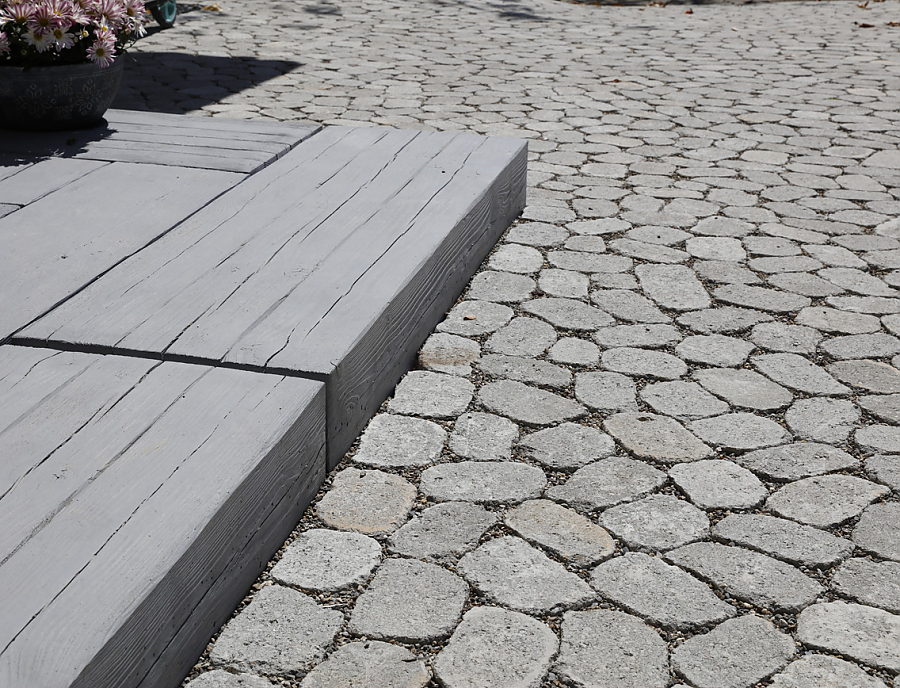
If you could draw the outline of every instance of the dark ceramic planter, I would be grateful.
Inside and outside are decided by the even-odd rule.
[[[84,128],[97,124],[112,103],[121,82],[124,60],[121,56],[109,68],[101,69],[94,64],[63,65],[36,67],[26,70],[19,67],[0,67],[0,128],[27,130],[51,130]]]

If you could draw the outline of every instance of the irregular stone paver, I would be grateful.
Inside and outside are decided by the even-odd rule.
[[[650,458],[665,462],[691,461],[704,458],[712,452],[711,448],[698,439],[675,420],[664,416],[646,413],[620,413],[610,417],[604,421],[604,429],[631,452],[639,457]]]
[[[580,514],[548,500],[534,500],[525,502],[507,513],[504,519],[506,525],[523,538],[551,550],[574,565],[581,566],[592,564],[610,557],[615,549],[615,544],[608,532]]]
[[[873,479],[890,487],[895,492],[900,493],[900,457],[891,455],[876,455],[866,459],[865,464],[866,471]]]
[[[592,589],[576,575],[517,537],[505,536],[487,542],[463,557],[456,568],[476,589],[497,603],[515,610],[536,614],[567,608],[587,602],[596,596]]]
[[[642,347],[655,348],[668,346],[681,341],[682,335],[675,326],[663,324],[649,324],[645,325],[622,325],[600,328],[593,335],[596,342],[604,348],[627,347]]]
[[[577,507],[590,510],[601,509],[626,501],[635,499],[657,489],[666,482],[666,474],[642,462],[622,457],[611,457],[588,465],[578,469],[564,484],[551,487],[546,490],[546,495],[552,499],[562,501]]]
[[[362,464],[386,467],[413,466],[429,465],[439,457],[447,437],[446,431],[436,423],[416,418],[385,414],[374,417],[362,435],[359,449],[354,457],[355,462]]]
[[[860,412],[851,401],[825,398],[797,399],[785,413],[785,421],[793,434],[798,438],[836,444],[844,442],[860,421]]]
[[[591,584],[603,597],[617,603],[629,611],[652,623],[668,628],[690,629],[717,623],[735,615],[735,609],[718,598],[706,585],[677,567],[669,565],[654,557],[638,553],[629,553],[598,566],[592,573]]]
[[[797,630],[797,639],[810,647],[840,654],[871,666],[887,669],[894,673],[900,672],[900,616],[868,606],[838,602],[814,604],[799,615]]]
[[[473,336],[485,334],[492,332],[508,323],[513,317],[513,310],[507,306],[488,301],[468,300],[462,302],[451,310],[444,321],[435,328],[439,331],[461,336]]]
[[[601,362],[604,368],[611,371],[633,376],[672,380],[683,376],[687,371],[687,365],[679,359],[663,352],[627,347],[606,350],[601,357]]]
[[[472,364],[479,359],[480,347],[478,343],[469,339],[451,334],[443,333],[435,333],[426,341],[419,353],[419,365],[430,371],[466,376],[472,373]]]
[[[388,403],[388,410],[394,413],[409,415],[419,415],[432,418],[454,418],[464,411],[470,402],[474,393],[474,384],[457,376],[425,371],[414,371],[407,374],[397,386],[393,399]]]
[[[766,503],[765,508],[780,516],[818,527],[823,528],[840,524],[860,514],[871,502],[888,493],[887,488],[853,476],[838,474],[832,474],[808,478],[791,483],[781,488],[770,496]]]
[[[856,467],[859,461],[842,450],[823,444],[812,442],[799,442],[747,453],[735,457],[736,462],[765,478],[780,481],[793,481],[804,478]]]
[[[606,312],[615,317],[625,321],[637,323],[670,323],[670,318],[657,308],[651,301],[640,295],[627,290],[606,289],[592,292],[590,296],[593,303]]]
[[[534,318],[518,317],[492,334],[485,344],[485,349],[490,352],[513,356],[533,357],[543,354],[557,339],[554,328],[546,322]]]
[[[540,622],[523,614],[494,607],[476,607],[466,613],[447,645],[435,658],[434,669],[438,681],[447,688],[478,688],[482,686],[506,686],[518,688],[538,688],[551,665],[551,661],[558,648],[559,642],[552,630]],[[380,683],[385,686],[394,684]]]
[[[424,662],[407,649],[400,646],[380,641],[371,640],[354,642],[341,646],[323,663],[319,665],[308,674],[301,683],[301,688],[367,688],[375,685],[402,688],[424,688],[431,678],[431,673]]]
[[[614,319],[602,310],[590,306],[578,300],[563,298],[542,298],[525,302],[520,306],[523,310],[546,320],[556,327],[579,331],[591,331],[614,324]]]
[[[591,610],[576,612],[568,612],[564,615],[559,656],[554,668],[557,673],[580,688],[602,688],[613,685],[619,688],[664,688],[668,681],[668,652],[665,643],[656,631],[635,617],[618,611]]]
[[[766,288],[746,285],[727,285],[714,290],[714,296],[717,301],[728,304],[758,309],[776,313],[787,313],[799,310],[809,304],[810,300],[806,297]]]
[[[855,442],[859,448],[868,453],[889,453],[893,454],[900,453],[900,428],[894,426],[876,425],[872,425],[856,430],[854,438]]]
[[[543,257],[539,251],[532,247],[515,244],[507,244],[499,247],[491,256],[488,262],[488,267],[494,270],[525,274],[533,273],[539,270],[543,263]]]
[[[805,325],[824,332],[847,334],[861,334],[875,332],[881,328],[878,318],[870,315],[848,312],[826,307],[811,307],[800,310],[796,318],[796,322],[801,325]]]
[[[791,325],[778,322],[771,322],[757,324],[750,333],[750,340],[759,347],[770,351],[801,354],[814,354],[823,335],[813,328],[801,325]]]
[[[561,339],[549,349],[547,356],[550,360],[563,364],[588,366],[596,364],[600,357],[599,348],[594,344],[581,338],[567,337]]]
[[[488,410],[508,417],[515,421],[536,425],[546,425],[565,420],[569,420],[583,416],[586,412],[583,406],[570,399],[514,381],[498,381],[483,386],[478,395],[478,400]]]
[[[726,306],[719,308],[696,311],[681,315],[677,319],[678,323],[702,334],[727,334],[743,332],[759,323],[773,320],[774,316],[754,310]]]
[[[507,419],[490,414],[476,412],[462,415],[456,421],[453,431],[450,436],[449,447],[457,456],[479,460],[500,460],[510,458],[512,444],[518,438],[519,430],[517,426]]]
[[[900,504],[893,502],[870,505],[863,513],[853,531],[852,539],[860,548],[884,558],[900,562]]]
[[[836,378],[849,385],[869,391],[884,394],[900,392],[900,371],[890,365],[879,361],[863,360],[851,360],[849,361],[840,361],[827,366],[827,371]]]
[[[793,662],[782,672],[773,677],[771,688],[885,688],[885,683],[869,675],[857,666],[833,657],[822,655],[806,655]]]
[[[706,460],[687,464],[680,464],[670,469],[669,474],[679,488],[683,490],[694,504],[704,509],[733,508],[741,509],[754,507],[763,501],[769,494],[765,487],[752,472],[727,460]]]
[[[485,271],[476,275],[470,284],[467,295],[468,299],[507,303],[514,303],[523,301],[531,297],[536,285],[534,280],[530,277],[503,272]]]
[[[676,648],[672,654],[672,665],[675,670],[698,688],[748,688],[785,666],[796,653],[794,641],[788,636],[777,631],[771,622],[752,615],[748,615],[725,621],[707,634],[695,636]]]
[[[837,537],[823,530],[791,521],[760,514],[731,514],[713,527],[712,534],[714,538],[757,550],[796,565],[821,566],[836,564],[850,555],[854,548],[853,543],[846,539]]]
[[[538,384],[555,388],[563,388],[569,385],[572,379],[572,374],[566,369],[542,360],[538,360],[494,354],[488,354],[480,359],[478,363],[479,368],[488,375],[499,378],[505,378],[518,382]],[[504,394],[497,395],[502,399]]]
[[[678,311],[685,311],[705,308],[710,305],[711,300],[705,289],[692,270],[686,266],[676,265],[662,265],[648,263],[636,266],[635,272],[645,293],[660,306]]]
[[[631,548],[659,551],[669,550],[707,537],[709,533],[709,520],[705,513],[687,502],[670,495],[651,495],[640,500],[607,509],[600,517],[600,523]]]
[[[760,372],[774,381],[791,389],[811,394],[832,395],[840,395],[849,393],[850,389],[839,383],[821,368],[802,356],[791,353],[777,353],[754,356],[751,361],[754,367]]]
[[[900,353],[900,341],[895,337],[882,333],[873,333],[875,334],[854,335],[832,338],[820,344],[820,349],[834,358],[840,360],[889,357]]]
[[[517,503],[540,495],[546,483],[546,477],[541,469],[527,464],[512,462],[488,462],[466,461],[455,463],[444,463],[425,470],[421,476],[420,489],[425,496],[438,501],[470,501],[493,504]]]
[[[676,348],[676,353],[686,361],[714,366],[727,367],[734,367],[742,365],[754,347],[751,343],[735,338],[717,334],[709,335],[696,335],[685,338]]]
[[[409,559],[388,559],[381,565],[369,586],[357,600],[350,617],[349,629],[354,633],[377,639],[394,639],[413,642],[443,637],[451,633],[458,622],[469,593],[468,585],[456,575],[436,565]]]
[[[315,591],[332,591],[358,584],[364,583],[382,559],[381,545],[374,539],[358,533],[314,529],[302,533],[285,551],[281,559],[271,572],[273,579],[284,584]]]
[[[636,388],[634,381],[630,378],[622,374],[610,372],[588,372],[576,374],[575,392],[576,398],[584,404],[593,409],[607,411],[624,411],[637,409]]]
[[[900,394],[890,394],[886,395],[879,395],[861,396],[857,398],[857,403],[860,407],[879,419],[894,424],[900,424]]]
[[[708,542],[699,542],[666,553],[667,559],[710,581],[719,588],[738,598],[763,607],[787,611],[798,611],[813,601],[823,590],[822,586],[789,564],[743,548]]]
[[[226,625],[211,649],[210,660],[214,665],[224,665],[243,671],[271,674],[290,673],[304,669],[309,663],[322,658],[328,645],[343,625],[343,615],[338,611],[322,608],[304,594],[282,586],[270,585],[257,592],[252,602]]]
[[[685,382],[663,382],[645,386],[640,392],[640,397],[658,413],[671,416],[681,420],[689,420],[722,414],[729,410],[729,406],[724,402],[708,393],[695,383]]]
[[[202,674],[186,684],[186,688],[272,688],[273,684],[265,678],[244,673],[234,674],[218,669]]]
[[[790,441],[791,437],[790,433],[777,423],[769,419],[748,413],[733,413],[694,421],[689,424],[689,429],[702,440],[714,446],[738,450],[752,450],[785,443]]]
[[[390,550],[410,558],[431,560],[442,562],[474,549],[482,535],[491,527],[499,521],[499,517],[478,505],[467,502],[445,502],[429,507],[414,517],[399,529],[390,537],[388,545]]]
[[[568,422],[555,427],[546,429],[527,435],[519,440],[518,445],[525,451],[526,456],[550,468],[578,468],[598,459],[608,457],[615,453],[615,444],[611,437],[593,428]]]
[[[773,410],[785,407],[791,403],[793,396],[788,390],[757,373],[743,369],[710,368],[712,369],[696,370],[693,374],[694,379],[708,391],[722,398],[734,406],[754,410]]]
[[[376,470],[360,470],[347,467],[334,477],[331,488],[316,506],[317,516],[328,526],[337,529],[355,531],[371,535],[392,532],[404,521],[415,500],[416,490],[414,486],[401,477]]]
[[[839,593],[848,596],[865,605],[882,608],[895,614],[900,614],[900,563],[893,561],[875,561],[863,558],[854,558],[846,561],[838,569],[832,578],[831,587]]]

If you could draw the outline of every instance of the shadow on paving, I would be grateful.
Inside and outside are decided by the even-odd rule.
[[[127,62],[121,86],[112,107],[124,109],[135,109],[180,114],[219,102],[226,97],[255,87],[264,82],[289,72],[302,64],[296,61],[220,55],[199,55],[177,52],[132,51],[126,57]]]

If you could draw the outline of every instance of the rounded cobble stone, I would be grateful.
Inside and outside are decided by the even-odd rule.
[[[372,640],[347,643],[339,648],[324,662],[311,671],[300,684],[302,688],[367,688],[371,686],[389,686],[393,688],[424,688],[431,678],[431,673],[424,662],[407,649],[393,644]]]
[[[313,529],[302,533],[286,549],[280,560],[272,570],[271,575],[274,580],[289,585],[318,592],[338,590],[356,584],[364,583],[382,558],[381,545],[374,539],[358,533],[334,531],[323,529]]]

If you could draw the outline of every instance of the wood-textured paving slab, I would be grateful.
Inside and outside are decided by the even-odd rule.
[[[238,120],[116,110],[111,110],[106,113],[104,125],[85,130],[26,134],[0,130],[0,180],[4,177],[2,170],[28,165],[36,159],[65,157],[87,160],[142,163],[238,172],[249,174],[269,164],[320,129],[320,125],[309,123],[284,124],[276,122]]]
[[[310,380],[171,362],[4,346],[0,348],[0,592],[0,687],[13,688],[176,686],[295,524],[325,476],[324,385]]]
[[[419,346],[457,297],[486,254],[525,204],[526,145],[518,140],[443,133],[328,127],[196,214],[19,334],[21,343],[111,351],[311,376],[327,382],[329,462],[336,463],[412,361]]]

